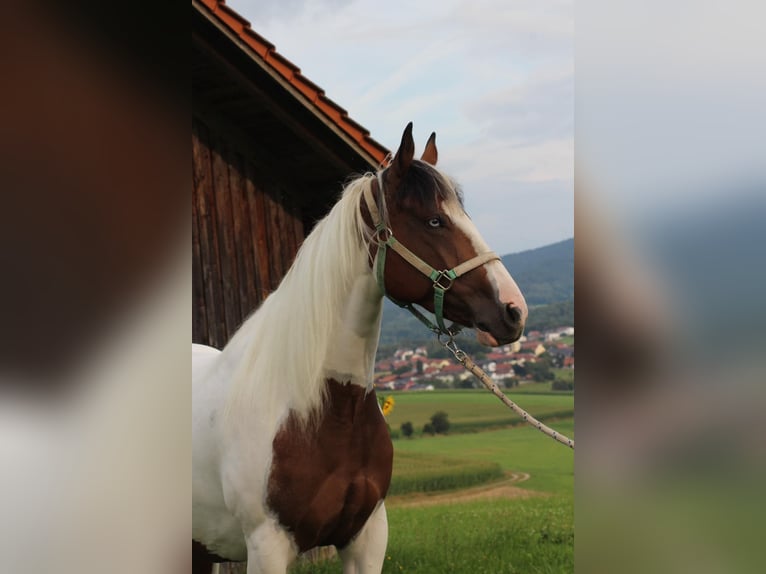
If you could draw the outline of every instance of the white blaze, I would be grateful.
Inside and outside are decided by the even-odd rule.
[[[500,260],[494,260],[484,264],[485,269],[499,301],[504,304],[508,304],[520,308],[522,316],[522,322],[527,322],[528,310],[525,300],[518,286]],[[469,239],[477,254],[492,251],[472,221],[461,207],[454,202],[445,202],[443,207],[453,222]]]

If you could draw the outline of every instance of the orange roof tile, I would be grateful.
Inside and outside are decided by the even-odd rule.
[[[349,117],[344,109],[327,97],[321,88],[302,75],[298,67],[276,51],[275,46],[251,29],[250,22],[226,5],[224,0],[196,0],[202,5],[221,23],[225,26],[250,48],[267,64],[309,101],[307,102],[329,119],[376,161],[380,164],[384,163],[390,151],[370,137],[369,131]]]

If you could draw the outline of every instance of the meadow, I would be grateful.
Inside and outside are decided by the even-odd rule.
[[[393,477],[389,492],[389,496],[399,495],[411,493],[423,493],[466,488],[473,486],[503,479],[505,474],[501,466],[494,462],[483,460],[465,459],[397,450],[394,461]]]
[[[499,400],[484,389],[479,390],[449,390],[414,392],[394,392],[384,394],[394,398],[395,406],[387,421],[395,436],[402,423],[408,421],[412,423],[416,433],[420,433],[433,414],[438,411],[447,412],[452,433],[471,432],[521,423],[520,417],[502,405]],[[574,413],[574,401],[572,392],[551,392],[549,382],[538,385],[523,385],[518,392],[515,388],[506,392],[510,396],[521,394],[525,396],[519,405],[541,421],[562,418],[571,418]]]
[[[461,433],[394,440],[395,462],[391,496],[386,501],[390,533],[384,572],[492,574],[507,573],[569,573],[573,571],[574,518],[573,513],[573,486],[574,452],[530,427],[521,425],[482,432]],[[397,421],[425,422],[436,410],[444,410],[452,421],[478,420],[491,421],[502,418],[504,406],[487,392],[478,391],[409,393],[394,394],[396,405],[388,419],[393,429]],[[508,393],[535,416],[547,412],[573,412],[574,397],[570,394]],[[299,564],[291,569],[291,574],[341,572],[340,561],[336,558],[313,564]],[[555,429],[574,438],[574,423],[571,415],[556,420]],[[500,497],[488,496],[506,486],[510,486]],[[510,477],[528,476],[522,483]]]

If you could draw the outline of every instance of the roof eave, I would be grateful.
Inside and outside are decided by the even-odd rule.
[[[345,110],[327,98],[321,89],[300,74],[300,70],[274,50],[274,46],[251,30],[248,22],[218,0],[192,0],[192,6],[278,84],[298,101],[302,102],[307,109],[341,140],[350,147],[374,170],[384,163],[389,151],[369,136],[369,132],[346,115]],[[348,124],[349,128],[343,129],[342,124]]]

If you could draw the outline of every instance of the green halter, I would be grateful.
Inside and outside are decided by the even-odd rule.
[[[376,268],[375,272],[378,285],[382,293],[395,304],[410,311],[415,317],[434,333],[454,336],[463,328],[453,323],[449,328],[445,326],[443,312],[445,294],[449,290],[456,279],[470,271],[488,262],[501,259],[493,252],[484,252],[448,270],[437,270],[425,262],[402,244],[396,240],[391,229],[381,217],[380,212],[372,194],[372,185],[364,190],[364,198],[375,229],[372,240],[377,246]],[[426,276],[433,282],[434,296],[434,311],[436,325],[415,308],[412,303],[401,302],[390,296],[385,290],[385,270],[386,254],[389,247],[411,265]],[[382,172],[378,172],[377,179],[381,202],[386,201],[383,191]]]

